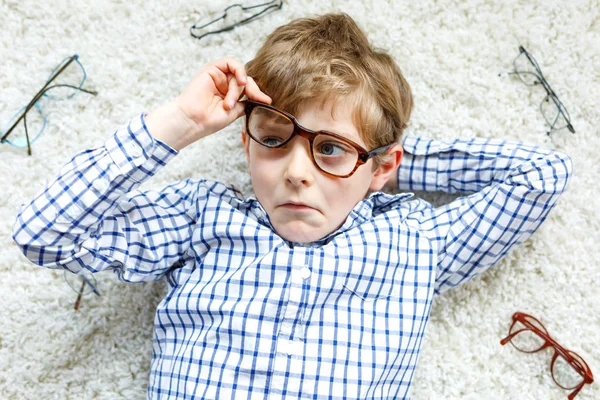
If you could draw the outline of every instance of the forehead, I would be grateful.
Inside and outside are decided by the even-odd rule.
[[[307,102],[300,106],[296,112],[295,117],[302,126],[315,131],[324,130],[338,134],[349,139],[358,144],[365,145],[359,133],[359,129],[356,125],[354,119],[354,104],[350,99],[346,98],[338,101],[329,100],[325,101],[313,101]]]

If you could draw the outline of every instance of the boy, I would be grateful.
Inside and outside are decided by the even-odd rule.
[[[309,398],[364,399],[400,399],[408,396],[433,297],[483,272],[538,228],[565,188],[571,173],[571,161],[565,154],[512,142],[478,139],[443,142],[409,137],[398,145],[412,108],[411,90],[391,57],[370,47],[366,37],[349,16],[341,14],[294,21],[274,31],[246,70],[237,62],[228,58],[203,67],[175,100],[124,125],[100,147],[78,153],[40,195],[20,210],[13,237],[31,261],[50,268],[65,268],[73,272],[113,269],[123,281],[142,281],[166,277],[171,289],[157,308],[148,397],[176,399]],[[244,114],[246,118],[242,138],[256,198],[243,199],[239,191],[218,182],[188,179],[158,191],[136,192],[136,187],[155,173],[188,144],[220,130]],[[438,209],[407,194],[390,195],[377,192],[386,184],[398,190],[434,190],[475,192]]]

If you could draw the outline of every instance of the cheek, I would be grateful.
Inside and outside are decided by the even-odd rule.
[[[365,198],[366,194],[367,194],[370,181],[369,179],[369,175],[365,176],[362,174],[355,174],[352,177],[327,185],[327,196],[330,204],[338,204],[340,205],[339,209],[347,213],[358,203]]]
[[[249,168],[253,187],[256,194],[272,191],[273,187],[279,179],[278,178],[279,171],[277,164],[263,157],[259,154],[255,154],[251,149],[250,154]]]

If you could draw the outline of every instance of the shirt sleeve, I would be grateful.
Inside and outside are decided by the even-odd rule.
[[[438,258],[436,292],[440,293],[458,285],[481,273],[496,263],[514,246],[523,242],[537,230],[566,188],[572,174],[572,161],[566,154],[513,141],[476,139],[466,140],[438,141],[423,138],[407,137],[404,142],[405,155],[398,172],[398,185],[400,190],[441,191],[449,193],[461,192],[474,193],[459,198],[444,206],[435,208],[423,200],[413,201],[407,222],[426,234],[437,252]]]
[[[80,152],[62,168],[57,178],[29,203],[22,205],[13,228],[13,238],[26,257],[36,264],[51,268],[65,268],[76,274],[83,269],[93,272],[113,268],[121,280],[130,281],[154,280],[161,277],[186,249],[195,218],[196,186],[190,179],[167,187],[160,191],[139,192],[135,189],[168,162],[177,152],[165,144],[153,138],[146,128],[143,115],[120,128],[102,146]]]

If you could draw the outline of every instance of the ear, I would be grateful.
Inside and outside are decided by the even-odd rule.
[[[249,163],[250,159],[249,152],[249,142],[250,140],[247,134],[246,133],[244,128],[243,127],[241,131],[242,143],[243,141],[244,150],[246,154],[248,163]]]
[[[380,164],[373,174],[373,178],[369,188],[372,191],[379,191],[385,186],[392,177],[397,176],[397,171],[403,155],[403,148],[401,144],[396,144],[387,150],[387,154],[391,156],[390,161]]]

